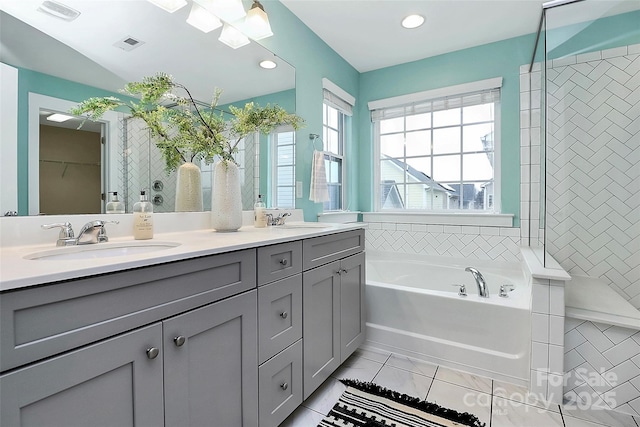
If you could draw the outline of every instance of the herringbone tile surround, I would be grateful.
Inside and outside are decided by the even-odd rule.
[[[570,274],[600,277],[636,307],[640,309],[640,53],[631,46],[575,56],[556,61],[547,71],[548,80],[547,201],[547,250]]]

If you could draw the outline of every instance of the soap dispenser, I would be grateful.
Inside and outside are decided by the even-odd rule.
[[[267,226],[266,206],[262,200],[261,195],[259,195],[257,200],[254,206],[254,228],[263,228]]]
[[[125,206],[124,202],[119,201],[117,192],[110,192],[111,196],[111,200],[106,205],[106,214],[121,214],[125,213]]]
[[[134,239],[141,240],[149,239],[153,238],[153,220],[152,216],[153,210],[153,205],[148,200],[145,189],[140,191],[140,201],[135,203],[133,207],[134,223],[134,229],[133,231]]]

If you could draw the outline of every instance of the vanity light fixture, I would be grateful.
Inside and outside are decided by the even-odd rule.
[[[268,16],[264,10],[264,8],[258,0],[254,0],[252,6],[248,12],[245,21],[245,33],[254,40],[260,40],[269,37],[273,35],[269,21]]]
[[[172,13],[187,5],[187,0],[147,0],[155,5],[170,13]]]
[[[73,116],[69,116],[64,114],[56,113],[50,115],[45,118],[49,121],[58,122],[58,123],[67,121],[74,118]]]
[[[246,12],[242,4],[241,0],[193,0],[223,21],[231,23],[240,20],[246,16]]]
[[[416,28],[420,26],[424,23],[425,19],[422,15],[413,14],[404,18],[401,23],[404,28],[411,29]]]
[[[186,22],[205,33],[207,33],[222,26],[222,22],[214,15],[204,8],[198,4],[194,2],[192,5],[191,11],[188,18]]]
[[[260,40],[273,35],[268,17],[260,1],[254,0],[249,12],[245,11],[241,0],[194,0],[187,22],[191,25],[206,33],[218,28],[224,24],[219,40],[235,49],[250,43],[249,39]],[[187,4],[187,0],[147,0],[155,5],[169,12],[173,12]]]
[[[222,30],[219,40],[223,43],[234,49],[244,46],[250,43],[248,37],[238,30],[229,24],[225,23]]]
[[[265,69],[273,69],[277,67],[277,65],[274,61],[270,60],[264,60],[259,63],[260,67],[261,67]]]

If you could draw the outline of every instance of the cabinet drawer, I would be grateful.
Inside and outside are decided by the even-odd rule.
[[[302,274],[296,275],[258,288],[259,354],[259,364],[264,362],[294,342],[302,337]]]
[[[302,339],[295,343],[259,367],[259,427],[276,427],[290,415],[302,402]]]
[[[303,266],[305,271],[319,266],[363,251],[365,246],[365,238],[364,229],[355,230],[307,239],[303,240]]]
[[[255,249],[198,258],[52,284],[44,288],[34,288],[0,294],[0,370],[6,370],[99,340],[251,289],[256,287]]]
[[[285,243],[258,248],[258,286],[262,285],[302,272],[302,243],[298,240],[297,242]]]

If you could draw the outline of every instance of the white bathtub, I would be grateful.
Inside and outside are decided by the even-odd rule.
[[[500,380],[526,385],[529,375],[531,291],[519,264],[503,264],[491,266],[491,262],[463,262],[446,258],[373,251],[367,251],[367,345],[384,349]],[[489,287],[490,298],[480,298],[473,276],[463,269],[472,265],[482,273]],[[510,283],[514,288],[507,299],[499,297],[499,286]],[[466,284],[468,296],[458,296],[458,287],[453,285]]]

